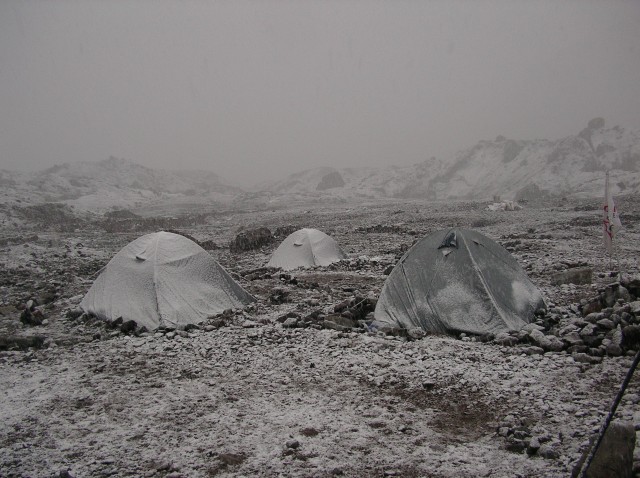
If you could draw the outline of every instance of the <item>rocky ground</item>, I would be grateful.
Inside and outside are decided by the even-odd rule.
[[[143,232],[107,232],[97,222],[68,233],[26,224],[17,229],[0,231],[0,430],[0,476],[98,476],[201,477],[216,476],[364,476],[501,477],[568,476],[603,419],[640,343],[639,263],[640,197],[618,198],[625,231],[620,234],[612,268],[601,244],[599,200],[549,202],[515,211],[490,211],[486,202],[432,203],[409,201],[293,205],[283,209],[215,213],[179,230],[208,246],[209,251],[258,301],[243,311],[229,311],[187,331],[164,330],[148,333],[102,323],[79,313],[76,308],[98,272],[120,248]],[[550,309],[523,331],[484,337],[407,336],[398,331],[372,332],[365,327],[390,267],[418,239],[435,230],[452,226],[472,227],[505,245],[516,257],[542,291]],[[285,234],[289,227],[315,227],[333,236],[349,255],[349,259],[325,268],[286,273],[263,268],[278,242],[258,237],[259,249],[249,249],[253,231],[262,227]],[[640,426],[640,379],[634,378],[616,417]]]

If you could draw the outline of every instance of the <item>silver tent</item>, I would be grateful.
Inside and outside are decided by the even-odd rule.
[[[519,329],[533,320],[535,311],[545,306],[542,296],[513,257],[500,245],[478,232],[464,229],[451,229],[436,232],[421,240],[404,255],[386,280],[376,307],[374,325],[396,327],[410,329],[417,328],[436,333],[450,333],[463,332],[475,334],[496,333]]]
[[[140,237],[127,245],[115,255],[102,271],[83,299],[80,305],[82,309],[104,320],[111,321],[121,317],[124,321],[133,320],[150,330],[163,326],[177,328],[201,322],[209,316],[221,312],[225,309],[241,307],[256,300],[238,284],[230,276],[207,252],[194,242],[183,236],[167,232],[158,232]]]

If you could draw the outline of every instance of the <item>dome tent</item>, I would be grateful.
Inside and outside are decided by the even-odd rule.
[[[395,267],[385,282],[374,313],[374,325],[396,327],[408,329],[419,328],[429,332],[442,333],[466,332],[476,334],[505,332],[519,329],[533,320],[535,311],[545,306],[542,296],[513,257],[500,245],[478,232],[464,229],[452,229],[433,233],[419,242],[406,253]]]
[[[273,254],[267,266],[272,267],[279,267],[285,270],[291,270],[300,267],[326,266],[346,258],[346,255],[332,238],[326,234],[316,229],[308,229],[304,228],[294,232],[285,238]]]
[[[203,321],[206,317],[230,308],[240,307],[256,300],[230,277],[228,273],[201,247],[184,236],[167,232],[158,232],[142,236],[131,242],[116,254],[100,273],[80,304],[83,310],[104,320],[111,321],[121,317],[124,321],[133,320],[139,325],[155,331],[159,326],[178,328]]]

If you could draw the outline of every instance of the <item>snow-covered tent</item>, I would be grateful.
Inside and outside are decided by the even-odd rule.
[[[124,321],[132,320],[152,331],[161,326],[179,328],[202,321],[209,316],[230,308],[237,308],[256,300],[230,277],[228,273],[201,247],[184,236],[167,232],[157,232],[140,237],[127,245],[114,256],[101,272],[79,305],[85,312],[91,313],[104,320],[111,321],[121,317]]]
[[[302,267],[326,266],[346,258],[346,254],[341,250],[336,241],[326,234],[318,230],[305,228],[294,232],[288,236],[283,241],[273,254],[267,266],[275,267],[279,267],[285,270],[290,270]]]
[[[408,329],[419,328],[429,332],[442,333],[466,332],[475,334],[496,333],[519,329],[533,320],[535,311],[545,306],[542,296],[513,257],[500,245],[478,232],[462,229],[451,229],[433,233],[420,241],[407,252],[395,267],[385,282],[375,310],[375,325],[396,327]]]

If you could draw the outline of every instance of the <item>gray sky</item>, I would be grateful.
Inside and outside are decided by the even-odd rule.
[[[145,165],[173,169],[209,169],[244,185],[316,166],[408,165],[434,156],[441,157],[499,134],[518,139],[555,138],[577,133],[594,116],[604,116],[608,124],[640,130],[640,1],[355,1],[241,1],[191,2],[152,0],[120,1],[4,1],[0,2],[0,168],[33,170],[64,162],[103,159],[111,155],[131,159]]]

